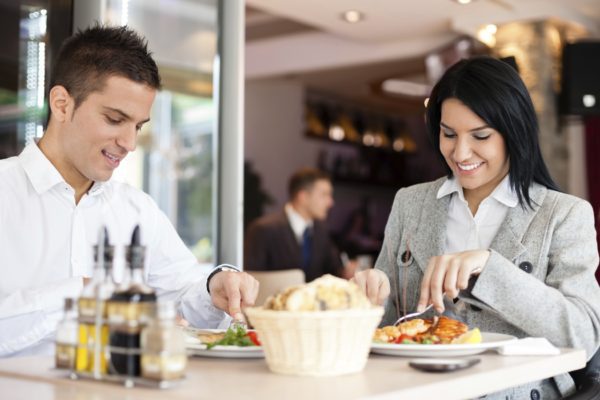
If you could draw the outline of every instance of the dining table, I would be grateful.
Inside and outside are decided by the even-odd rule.
[[[185,378],[170,388],[160,389],[140,386],[128,387],[118,383],[83,379],[73,379],[69,371],[54,369],[54,358],[46,356],[0,359],[0,398],[7,400],[25,399],[48,400],[116,400],[219,399],[251,398],[268,400],[293,399],[311,400],[330,399],[412,399],[443,398],[447,400],[469,399],[525,383],[550,377],[581,368],[585,365],[586,359],[585,351],[580,349],[560,349],[560,354],[538,356],[507,356],[491,351],[471,356],[481,359],[479,363],[466,369],[449,372],[423,372],[409,366],[410,357],[403,357],[371,354],[362,372],[340,376],[318,377],[283,375],[270,372],[264,358],[241,359],[237,358],[190,357]]]

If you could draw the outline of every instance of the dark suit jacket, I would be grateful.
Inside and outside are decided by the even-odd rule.
[[[302,262],[301,247],[295,237],[285,211],[282,211],[259,218],[247,228],[244,245],[244,270],[255,271],[280,270],[302,268]],[[324,223],[319,221],[314,221],[313,239],[311,261],[307,271],[305,270],[306,280],[310,281],[327,273],[340,276],[343,268],[338,252],[330,239],[329,234]]]

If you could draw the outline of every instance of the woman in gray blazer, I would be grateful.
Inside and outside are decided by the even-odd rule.
[[[518,337],[545,337],[556,346],[584,348],[590,358],[600,346],[600,290],[594,275],[599,261],[593,212],[589,202],[560,192],[548,173],[538,144],[538,122],[529,94],[517,72],[506,63],[489,57],[478,57],[458,62],[446,72],[431,93],[426,115],[429,135],[448,167],[448,176],[435,181],[401,189],[397,193],[386,228],[384,243],[374,270],[360,272],[354,279],[374,302],[385,303],[386,309],[382,325],[392,324],[399,316],[433,303],[434,308],[483,331],[511,334]],[[492,399],[556,399],[571,393],[575,386],[567,374],[487,396]]]

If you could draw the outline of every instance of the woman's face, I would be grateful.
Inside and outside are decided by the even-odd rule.
[[[475,198],[480,201],[487,197],[507,174],[509,170],[509,162],[504,139],[500,133],[489,126],[469,108],[456,98],[449,98],[442,103],[440,130],[440,150],[453,173],[462,187],[466,199]]]

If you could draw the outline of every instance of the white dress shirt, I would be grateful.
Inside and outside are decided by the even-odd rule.
[[[449,206],[444,254],[448,254],[476,249],[488,249],[496,235],[510,208],[517,206],[519,199],[510,186],[508,174],[498,185],[490,195],[483,200],[479,206],[475,216],[473,216],[464,197],[463,189],[454,177],[445,181],[436,194],[438,199],[448,195],[452,196]]]
[[[299,244],[302,244],[304,231],[308,228],[313,226],[312,221],[306,221],[294,208],[290,203],[287,203],[284,209],[293,232]]]
[[[192,325],[213,328],[225,326],[229,321],[225,313],[214,307],[206,288],[206,279],[211,268],[201,266],[179,237],[169,220],[148,195],[126,184],[114,182],[95,183],[76,205],[75,193],[35,143],[31,144],[18,156],[0,161],[0,357],[31,354],[52,354],[54,349],[52,345],[57,323],[61,319],[64,297],[78,297],[82,289],[82,277],[91,277],[93,268],[92,249],[102,225],[107,226],[111,243],[116,245],[114,267],[116,276],[121,277],[124,264],[124,246],[128,244],[135,225],[140,223],[142,243],[146,246],[145,276],[148,284],[156,290],[159,297],[175,300],[181,313]]]

